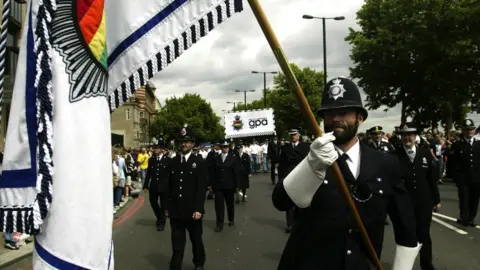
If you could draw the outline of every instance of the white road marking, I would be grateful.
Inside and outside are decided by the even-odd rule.
[[[432,217],[432,220],[458,233],[462,235],[464,235],[468,234],[467,232],[457,228],[435,217]]]
[[[446,219],[452,221],[456,222],[457,219],[454,218],[449,216],[444,215],[437,213],[433,213],[433,215]],[[477,224],[475,228],[477,229],[480,229],[480,226],[478,225]]]

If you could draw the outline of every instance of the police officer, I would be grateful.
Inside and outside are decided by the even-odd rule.
[[[402,178],[404,178],[405,186],[411,196],[415,210],[416,227],[418,240],[423,245],[420,251],[420,264],[422,270],[433,270],[432,259],[432,243],[430,235],[430,228],[432,217],[432,209],[438,210],[441,207],[440,202],[440,197],[436,179],[436,172],[432,162],[432,155],[428,149],[415,146],[415,141],[418,131],[412,123],[408,123],[403,125],[398,131],[401,136],[403,146],[396,149],[395,153],[400,161]]]
[[[238,179],[239,185],[238,187],[242,194],[238,194],[240,192],[237,192],[237,194],[242,196],[242,202],[246,202],[246,194],[247,190],[249,187],[250,178],[252,175],[250,164],[250,159],[249,155],[243,152],[243,145],[240,144],[236,146],[236,154],[235,154],[239,162],[239,166]],[[235,203],[239,204],[240,200],[240,196],[236,196]]]
[[[388,153],[393,153],[395,150],[391,143],[383,141],[382,139],[384,135],[383,128],[380,126],[375,126],[370,129],[370,136],[372,140],[370,144],[371,147],[380,151]]]
[[[156,223],[157,231],[164,231],[166,221],[165,212],[165,207],[167,203],[168,179],[169,180],[171,159],[165,155],[165,144],[163,140],[159,140],[157,144],[154,147],[154,156],[148,160],[148,166],[145,180],[144,189],[145,192],[149,191],[149,201],[157,219]]]
[[[211,186],[211,182],[213,181],[214,173],[215,161],[215,157],[219,155],[221,153],[219,141],[214,141],[212,143],[211,141],[212,147],[211,151],[207,154],[206,163],[207,161],[208,170],[208,174],[209,182],[208,186],[209,186],[207,197],[208,200],[212,200],[214,197],[214,191],[210,188]]]
[[[215,157],[214,175],[211,184],[215,194],[216,227],[215,232],[219,232],[223,230],[224,225],[225,205],[227,206],[228,226],[234,226],[234,198],[236,190],[239,186],[238,180],[238,174],[239,170],[238,168],[239,162],[237,157],[229,152],[229,142],[224,142],[220,145],[222,153]]]
[[[191,128],[185,125],[182,129],[177,140],[181,145],[179,154],[175,156],[171,163],[171,171],[169,179],[169,200],[167,206],[167,214],[170,219],[172,246],[173,253],[170,263],[170,269],[174,270],[181,269],[183,260],[186,241],[186,231],[188,231],[192,245],[193,261],[196,270],[204,269],[205,257],[205,251],[202,238],[203,230],[202,220],[204,213],[205,194],[207,187],[207,166],[202,157],[193,155],[192,150],[195,144],[195,136]]]
[[[278,269],[330,269],[363,270],[370,269],[367,253],[343,195],[339,191],[331,167],[332,163],[336,161],[350,189],[350,194],[354,199],[376,253],[380,254],[382,249],[385,219],[388,213],[394,225],[397,247],[393,269],[411,270],[420,247],[417,241],[413,206],[409,195],[402,182],[398,160],[395,156],[377,151],[358,141],[357,134],[358,128],[368,116],[368,112],[363,108],[359,90],[352,80],[341,77],[330,81],[323,92],[322,103],[317,113],[324,119],[325,135],[315,139],[312,144],[300,144],[291,155],[291,171],[284,180],[276,185],[272,197],[273,203],[278,210],[285,211],[297,205],[295,225],[284,250]]]
[[[279,161],[279,146],[277,138],[274,137],[268,144],[268,148],[267,154],[268,152],[268,158],[270,161],[271,165],[270,172],[270,176],[272,184],[273,185],[275,185],[276,181],[276,175],[275,171],[278,163]]]
[[[460,216],[457,222],[462,225],[476,227],[475,218],[477,213],[480,196],[480,142],[474,138],[475,128],[474,122],[470,119],[465,119],[461,128],[461,139],[453,143],[451,149],[451,156],[449,156],[449,162],[453,162],[453,179],[457,185],[459,200]]]

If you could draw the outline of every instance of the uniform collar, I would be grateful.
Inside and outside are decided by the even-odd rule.
[[[184,155],[185,154],[180,155],[182,156],[182,160],[184,156],[185,157],[185,161],[188,161],[189,158],[192,153],[192,151],[190,151],[190,152]]]

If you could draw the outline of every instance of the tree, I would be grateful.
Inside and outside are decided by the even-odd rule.
[[[301,112],[293,89],[290,89],[284,75],[281,73],[274,76],[274,85],[273,89],[267,89],[267,107],[274,109],[275,118],[275,122],[277,134],[281,134],[290,128],[298,128],[306,129],[308,126]],[[292,62],[290,65],[296,77],[306,96],[311,108],[314,112],[319,108],[324,87],[323,80],[323,73],[307,67],[301,68]],[[255,109],[264,109],[263,98],[253,101],[246,105],[248,110]],[[245,105],[240,104],[236,106],[237,111],[245,110]],[[320,121],[319,117],[317,120]]]
[[[194,131],[198,142],[202,142],[214,140],[219,140],[225,138],[224,128],[220,123],[220,118],[214,112],[210,103],[196,94],[186,94],[181,98],[174,97],[166,100],[164,105],[157,114],[155,119],[151,125],[150,132],[158,137],[161,137],[165,140],[175,139],[184,124],[188,124]]]
[[[480,96],[480,52],[479,48],[480,32],[478,26],[480,14],[480,8],[475,0],[442,1],[420,0],[409,1],[395,0],[370,0],[357,13],[360,30],[351,29],[345,40],[352,44],[351,58],[356,65],[350,69],[352,77],[359,79],[359,84],[367,95],[367,108],[376,109],[382,106],[390,108],[402,103],[402,123],[410,115],[418,125],[434,127],[440,120],[448,130],[456,123],[460,122],[472,108],[471,101]]]

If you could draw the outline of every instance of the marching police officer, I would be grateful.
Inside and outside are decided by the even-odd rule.
[[[398,131],[401,136],[403,146],[396,149],[395,153],[399,160],[401,167],[401,175],[404,180],[405,186],[411,196],[415,210],[416,227],[418,240],[423,245],[420,251],[420,263],[422,270],[433,270],[432,259],[432,243],[430,235],[430,228],[432,217],[432,209],[440,209],[440,196],[437,183],[435,168],[432,163],[432,156],[428,149],[416,146],[415,141],[418,131],[412,123],[408,123],[403,125]]]
[[[191,128],[185,125],[182,129],[177,140],[181,145],[179,154],[175,156],[171,163],[171,169],[169,181],[169,200],[167,206],[167,212],[170,222],[172,237],[172,247],[173,253],[170,263],[170,269],[174,270],[181,269],[183,260],[186,241],[186,231],[188,231],[192,245],[193,261],[196,270],[200,270],[204,269],[205,257],[205,251],[202,238],[203,230],[202,218],[204,214],[205,193],[207,188],[207,165],[201,156],[193,155],[192,150],[195,144],[195,136]]]
[[[156,223],[157,231],[164,231],[166,221],[165,212],[165,207],[167,203],[168,179],[169,181],[171,159],[165,155],[165,144],[163,140],[159,140],[157,144],[154,147],[154,156],[148,160],[148,166],[145,180],[144,189],[145,192],[149,191],[149,201],[157,219]]]
[[[324,120],[326,134],[318,138],[311,144],[300,144],[291,155],[291,172],[280,182],[275,187],[272,197],[273,203],[278,210],[285,211],[297,205],[295,223],[279,264],[278,270],[305,269],[330,269],[363,270],[370,269],[367,253],[343,195],[338,191],[331,165],[336,161],[350,189],[350,194],[354,199],[376,253],[380,255],[382,249],[385,219],[388,213],[394,225],[397,247],[393,269],[411,270],[420,247],[417,241],[413,206],[409,195],[402,183],[398,161],[396,156],[377,151],[358,141],[357,134],[358,128],[368,116],[368,112],[363,108],[359,90],[353,81],[340,76],[330,81],[324,90],[321,107],[317,112]]]
[[[240,144],[236,146],[236,155],[239,162],[239,166],[238,179],[239,186],[238,187],[241,191],[242,202],[246,202],[246,194],[247,190],[249,187],[250,178],[252,175],[250,164],[250,159],[249,155],[243,152],[243,145]],[[240,196],[237,196],[235,203],[239,204],[240,200]]]
[[[225,211],[225,203],[227,207],[228,226],[234,226],[234,198],[236,190],[239,185],[238,173],[239,169],[238,168],[239,162],[237,157],[229,152],[229,146],[228,142],[224,142],[220,145],[221,149],[221,154],[215,157],[214,175],[211,184],[215,194],[216,227],[215,232],[223,231]]]
[[[290,137],[290,143],[285,143],[280,149],[278,172],[279,178],[279,182],[283,181],[287,174],[290,166],[291,166],[290,161],[290,156],[292,155],[293,151],[300,143],[300,133],[298,129],[290,129],[288,133]],[[286,224],[287,226],[285,230],[286,233],[290,233],[294,222],[295,212],[295,208],[293,205],[291,209],[286,209]]]
[[[384,135],[383,128],[380,126],[375,126],[370,129],[370,136],[372,140],[370,144],[370,146],[380,151],[388,153],[393,153],[395,150],[391,143],[383,141],[382,138]]]
[[[275,174],[276,167],[279,161],[279,154],[278,156],[279,149],[279,145],[277,140],[278,139],[274,137],[268,144],[268,149],[267,154],[268,152],[268,157],[271,163],[270,174],[272,185],[275,185],[276,181],[276,172]]]
[[[465,119],[461,128],[461,139],[453,143],[451,149],[451,156],[449,156],[449,162],[452,162],[454,168],[453,173],[453,179],[457,185],[459,200],[460,216],[457,222],[462,225],[476,227],[475,218],[477,213],[480,196],[480,142],[474,138],[475,128],[474,122],[470,119]]]

